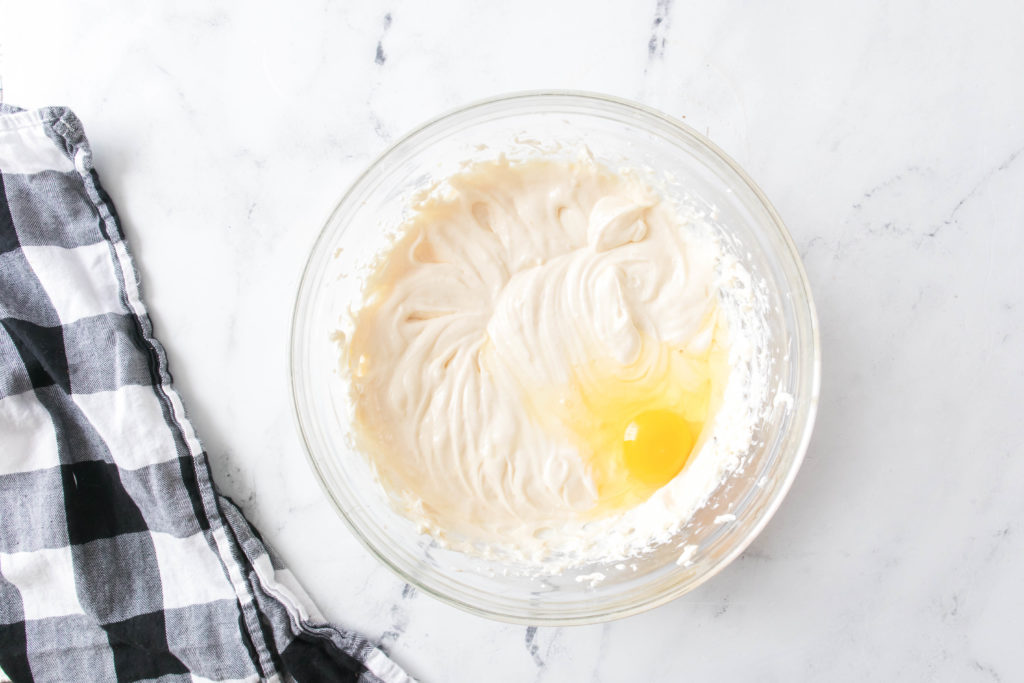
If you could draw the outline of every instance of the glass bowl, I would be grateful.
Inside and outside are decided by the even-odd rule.
[[[600,622],[634,614],[668,602],[707,581],[743,551],[767,523],[791,485],[807,448],[817,407],[820,376],[820,349],[812,297],[798,254],[779,216],[752,180],[716,146],[689,127],[645,106],[601,95],[569,92],[533,92],[507,95],[466,106],[427,123],[395,143],[362,174],[338,203],[313,247],[299,287],[291,337],[291,379],[296,415],[312,468],[338,512],[365,546],[404,580],[439,599],[478,615],[515,623],[561,625]],[[441,547],[388,505],[387,495],[375,479],[366,456],[353,446],[348,391],[338,369],[338,348],[332,337],[342,313],[359,303],[363,278],[408,211],[410,195],[451,174],[468,160],[494,158],[499,151],[513,157],[570,150],[584,145],[608,167],[645,168],[674,179],[673,186],[714,207],[726,241],[761,287],[769,334],[771,385],[793,399],[771,401],[742,467],[728,477],[672,541],[618,567],[590,565],[543,577],[507,562],[473,557]],[[688,562],[676,563],[683,544],[695,546]],[[599,571],[607,578],[597,583],[588,579]]]

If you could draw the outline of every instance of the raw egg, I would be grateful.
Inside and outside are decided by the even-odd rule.
[[[728,377],[727,351],[717,340],[724,335],[716,328],[715,341],[696,352],[675,348],[667,344],[650,344],[636,365],[624,367],[606,360],[596,360],[576,369],[572,385],[560,392],[554,411],[588,468],[597,495],[592,515],[601,516],[639,504],[680,474],[701,443],[701,435],[712,420]]]

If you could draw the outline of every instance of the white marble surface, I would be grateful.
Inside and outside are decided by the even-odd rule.
[[[920,680],[1007,681],[1024,679],[1020,643],[1024,606],[1024,301],[1024,12],[1018,2],[698,2],[486,2],[454,0],[334,3],[323,0],[239,3],[38,2],[0,0],[0,65],[6,102],[23,106],[69,104],[86,123],[103,181],[120,209],[158,330],[221,487],[240,503],[332,619],[381,640],[397,660],[425,681]],[[336,519],[307,468],[291,415],[286,365],[290,311],[300,269],[322,221],[345,187],[389,141],[422,120],[461,103],[505,91],[546,87],[590,89],[646,101],[706,132],[757,178],[789,225],[810,274],[821,322],[824,364],[820,417],[804,468],[777,516],[748,551],[710,584],[654,612],[604,626],[535,630],[484,621],[412,592],[371,558]]]

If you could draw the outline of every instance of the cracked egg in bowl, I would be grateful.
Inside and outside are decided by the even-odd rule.
[[[310,256],[296,303],[292,341],[292,382],[298,421],[314,470],[338,511],[369,550],[409,582],[442,599],[484,616],[526,623],[585,623],[629,615],[681,595],[713,575],[752,541],[780,502],[803,458],[816,406],[820,363],[813,305],[801,265],[783,224],[751,179],[708,141],[674,120],[636,104],[580,93],[527,93],[481,102],[430,122],[395,144],[358,179],[329,218]]]

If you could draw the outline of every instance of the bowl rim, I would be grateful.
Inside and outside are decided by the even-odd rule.
[[[568,89],[538,89],[515,91],[474,100],[443,112],[418,125],[388,145],[354,178],[328,215],[312,244],[296,288],[289,339],[289,381],[293,416],[307,460],[321,488],[344,523],[370,554],[407,583],[447,604],[477,616],[519,625],[567,626],[601,623],[635,615],[666,604],[699,587],[722,571],[749,547],[771,520],[787,495],[804,461],[815,425],[820,395],[821,371],[821,351],[818,319],[808,277],[798,250],[786,225],[759,185],[724,150],[691,126],[653,107],[621,97],[591,91]],[[424,132],[449,119],[498,104],[528,100],[544,100],[553,98],[573,100],[581,104],[612,105],[659,120],[696,142],[729,168],[744,183],[766,212],[788,252],[800,289],[798,301],[806,306],[811,356],[809,394],[802,433],[795,447],[790,467],[751,528],[701,575],[689,582],[676,584],[646,599],[621,607],[579,615],[518,615],[475,605],[425,584],[410,572],[396,565],[373,544],[351,517],[329,486],[325,474],[314,456],[309,430],[299,406],[301,387],[299,322],[303,302],[310,299],[307,294],[318,249],[339,212],[364,182],[401,147]]]

